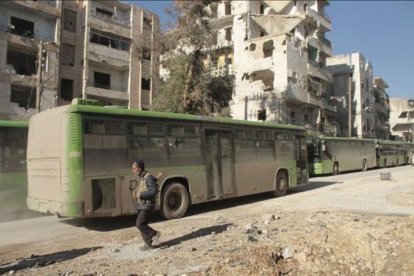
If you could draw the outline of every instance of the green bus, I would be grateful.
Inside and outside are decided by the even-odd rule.
[[[382,168],[384,167],[397,166],[402,165],[407,163],[407,154],[408,150],[404,142],[400,141],[379,140],[377,141],[376,150],[377,166]]]
[[[27,186],[26,159],[26,153],[28,129],[28,121],[20,121],[0,120],[0,192],[2,208],[0,210],[0,220],[8,220],[20,216],[22,212],[27,210],[26,204]]]
[[[314,176],[318,175],[333,174],[335,175],[344,172],[360,170],[364,171],[368,169],[376,167],[375,140],[371,139],[348,138],[344,137],[312,136],[308,136],[308,153],[309,173]]]
[[[136,212],[131,192],[136,186],[136,178],[131,172],[131,163],[133,159],[142,158],[151,173],[163,172],[163,176],[158,179],[160,193],[157,199],[156,207],[166,219],[174,219],[184,216],[190,206],[199,203],[272,191],[277,196],[283,196],[288,189],[308,183],[307,157],[305,133],[304,128],[290,125],[243,121],[221,118],[134,110],[115,107],[105,107],[95,100],[74,99],[71,105],[59,107],[37,114],[30,119],[28,151],[28,195],[27,202],[30,209],[65,217],[96,217],[130,215]]]

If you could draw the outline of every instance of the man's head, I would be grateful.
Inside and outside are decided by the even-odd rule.
[[[145,164],[143,160],[141,159],[139,160],[134,160],[132,166],[132,172],[138,174],[136,173],[140,173],[140,172],[145,170]]]

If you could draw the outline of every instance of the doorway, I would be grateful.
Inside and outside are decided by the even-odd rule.
[[[205,148],[206,156],[207,182],[208,184],[208,199],[219,199],[233,196],[234,190],[233,186],[234,174],[233,152],[232,135],[230,131],[206,130],[205,134],[206,150]]]

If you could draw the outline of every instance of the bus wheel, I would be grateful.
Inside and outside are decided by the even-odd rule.
[[[367,161],[365,159],[363,160],[362,171],[367,171]]]
[[[339,175],[340,171],[339,173],[339,164],[338,163],[334,163],[333,170],[333,175]]]
[[[176,219],[184,216],[188,209],[190,200],[188,192],[186,188],[180,183],[176,182],[171,182],[165,189],[162,193],[162,204],[161,211],[163,216],[167,219]]]
[[[288,179],[285,173],[283,172],[279,172],[276,177],[276,187],[274,193],[274,194],[276,197],[280,197],[285,195],[288,189]]]

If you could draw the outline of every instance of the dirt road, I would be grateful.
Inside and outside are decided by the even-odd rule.
[[[291,275],[413,275],[414,268],[414,167],[406,166],[396,168],[312,179],[311,184],[282,198],[273,198],[263,195],[205,205],[194,208],[190,215],[180,220],[169,221],[155,220],[152,225],[163,232],[161,247],[151,251],[142,252],[137,247],[142,243],[134,226],[134,218],[110,219],[82,221],[67,220],[59,221],[55,216],[0,224],[0,272],[27,275],[233,275],[275,275],[287,273]],[[391,172],[392,180],[380,181],[379,174],[384,171]]]

